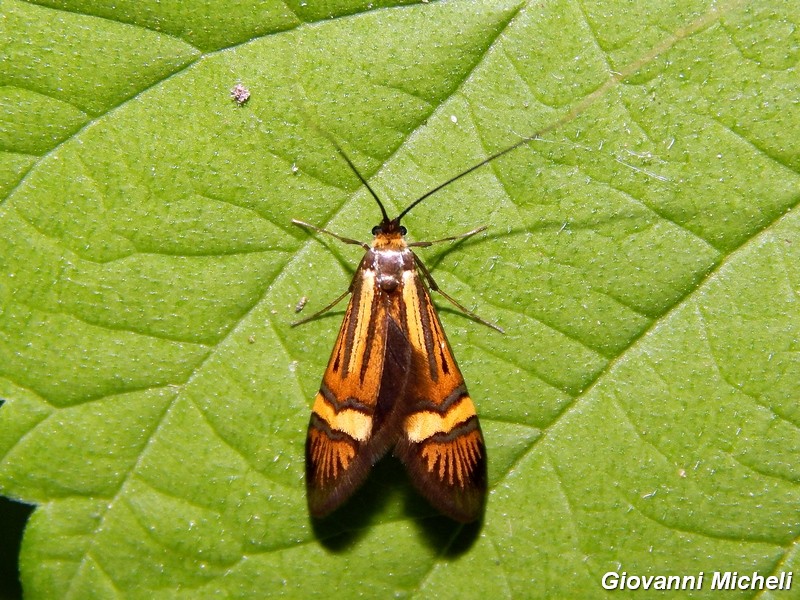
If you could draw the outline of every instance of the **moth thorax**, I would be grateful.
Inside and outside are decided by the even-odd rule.
[[[372,251],[374,254],[373,266],[376,277],[376,283],[384,292],[392,292],[400,286],[403,280],[403,273],[414,267],[414,261],[413,256],[407,248],[400,249],[376,249]]]

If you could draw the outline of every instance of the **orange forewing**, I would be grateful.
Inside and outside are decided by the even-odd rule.
[[[374,416],[380,384],[385,344],[385,319],[380,317],[384,307],[375,302],[374,285],[369,274],[359,267],[351,285],[351,298],[319,391],[315,399],[308,431],[306,447],[306,477],[308,501],[312,515],[320,517],[328,514],[346,500],[365,479],[378,456],[373,447],[373,432]],[[371,335],[366,335],[365,327],[369,330],[371,320],[373,324]]]
[[[476,412],[429,294],[417,272],[410,272],[407,277],[408,283],[404,288],[404,305],[409,308],[407,323],[407,333],[413,347],[414,365],[404,401],[403,433],[395,449],[395,454],[403,461],[416,487],[438,510],[456,520],[466,522],[475,520],[482,514],[486,493],[486,452]]]

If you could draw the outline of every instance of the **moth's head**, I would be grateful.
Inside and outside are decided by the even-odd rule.
[[[407,232],[406,228],[399,224],[399,219],[385,219],[378,225],[372,229],[373,237],[372,248],[378,250],[401,250],[407,247],[404,237]]]
[[[404,226],[400,225],[400,220],[397,218],[391,220],[384,218],[380,224],[373,227],[372,232],[373,236],[376,238],[380,237],[388,240],[401,239],[407,234],[407,230]]]

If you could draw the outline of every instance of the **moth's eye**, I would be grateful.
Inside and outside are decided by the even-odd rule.
[[[374,226],[372,229],[372,234],[373,236],[377,235],[380,231],[380,226]]]
[[[406,227],[401,225],[399,229],[400,229],[400,231],[401,235],[405,236],[407,234],[407,230]]]

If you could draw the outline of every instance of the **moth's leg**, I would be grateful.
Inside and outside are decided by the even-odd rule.
[[[298,321],[291,323],[291,328],[308,322],[318,317],[334,307],[338,303],[352,291],[349,289],[342,294],[338,297],[332,302],[320,310],[316,312],[308,317]]]
[[[292,223],[299,226],[332,236],[344,243],[360,246],[366,250],[369,250],[369,245],[363,242],[349,238],[344,237],[328,230],[299,220],[293,219]]]
[[[468,232],[462,234],[439,239],[430,241],[423,241],[413,242],[406,244],[410,247],[427,247],[440,242],[453,241],[466,239],[487,229],[487,226],[482,226]]]
[[[483,319],[473,312],[469,310],[439,288],[429,271],[418,257],[414,255],[415,261],[419,269],[423,274],[431,290],[438,292],[461,311],[470,317],[479,322],[504,334],[504,329],[489,321]],[[466,235],[471,235],[478,232],[477,230]]]
[[[305,222],[293,219],[292,223],[299,226],[310,229],[317,232],[329,235],[347,244],[357,245],[367,250],[370,248],[367,244],[353,239],[344,237],[323,228],[318,227]],[[352,291],[352,284],[347,290],[325,307],[306,318],[300,320],[292,323],[291,326],[294,327],[311,321],[323,314],[332,308],[337,304]]]

